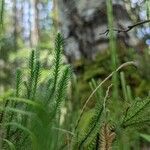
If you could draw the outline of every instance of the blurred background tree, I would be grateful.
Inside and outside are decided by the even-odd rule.
[[[83,0],[78,1],[72,0],[71,1],[67,0],[58,0],[59,16],[59,21],[60,27],[66,39],[66,53],[70,60],[71,61],[79,59],[82,57],[89,58],[94,58],[98,51],[102,51],[108,47],[108,38],[105,34],[101,35],[100,34],[107,30],[108,26],[107,17],[106,0],[95,0],[91,1]],[[119,1],[117,0],[113,0],[113,11],[114,21],[113,19],[115,29],[124,29],[131,25],[140,21],[148,18],[148,13],[146,16],[146,9],[149,9],[149,1],[123,0]],[[125,46],[137,46],[139,42],[139,37],[149,33],[148,27],[145,31],[143,28],[142,32],[139,28],[127,33],[117,34],[117,39],[119,39],[119,43],[121,42],[125,44]],[[138,32],[138,37],[137,35]]]
[[[70,59],[70,61],[76,60],[81,58],[81,57],[93,59],[97,53],[98,52],[108,49],[108,37],[104,34],[100,35],[100,33],[102,33],[106,31],[108,27],[107,14],[106,1],[104,0],[95,0],[91,1],[83,0],[78,1],[72,0],[71,1],[67,0],[58,0],[60,26],[65,38],[66,38],[66,53],[67,55]],[[136,20],[132,20],[132,18],[136,18],[138,15],[138,13],[132,13],[132,17],[128,12],[132,10],[127,10],[125,6],[127,5],[123,0],[121,1],[114,0],[113,2],[114,28],[116,28],[123,29],[132,24]],[[117,37],[120,41],[118,43],[121,41],[127,46],[133,46],[137,45],[138,39],[135,35],[135,32],[131,32],[129,33],[125,33],[117,35]],[[130,6],[127,6],[131,8],[128,9],[132,9]]]
[[[50,41],[54,42],[53,41],[55,34],[53,36],[53,31],[55,27],[53,26],[52,15],[52,10],[53,6],[51,0],[12,0],[3,0],[0,2],[1,10],[0,8],[1,13],[1,17],[0,40],[0,84],[1,90],[6,88],[10,85],[11,79],[14,74],[13,68],[19,66],[21,62],[22,63],[23,63],[28,54],[30,50],[28,49],[34,48],[43,50],[43,54],[45,59],[45,64],[47,61],[47,59],[46,54],[48,49],[50,54],[52,47],[52,45]]]

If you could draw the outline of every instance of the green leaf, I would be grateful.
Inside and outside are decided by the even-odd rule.
[[[141,99],[136,99],[134,103],[129,107],[128,108],[126,111],[122,124],[122,127],[125,128],[131,126],[142,124],[145,124],[150,123],[150,119],[149,115],[150,111],[149,106],[150,108],[150,98],[148,98],[143,100]]]
[[[141,137],[147,141],[150,142],[150,135],[146,134],[140,134]]]
[[[31,131],[27,128],[20,124],[15,122],[8,122],[10,123],[5,123],[2,125],[7,126],[14,126],[18,128],[19,129],[20,129],[26,133],[29,134],[30,139],[31,137],[32,145],[33,149],[37,149],[37,144],[38,146],[36,136],[34,135],[32,131]]]
[[[8,145],[10,149],[11,150],[16,150],[15,145],[10,141],[6,139],[3,139],[3,141],[5,141]]]
[[[7,100],[12,101],[19,102],[17,103],[21,102],[32,106],[38,108],[43,109],[39,103],[35,102],[32,100],[27,99],[23,98],[11,97],[6,98],[4,99],[0,97],[0,102],[3,102]]]
[[[0,110],[2,111],[9,112],[19,113],[20,114],[30,116],[35,114],[33,113],[28,111],[24,111],[16,108],[6,107],[4,107],[0,106]]]

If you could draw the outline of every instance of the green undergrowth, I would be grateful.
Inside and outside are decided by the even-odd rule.
[[[16,88],[5,94],[0,97],[0,131],[2,134],[0,140],[0,149],[22,149],[30,150],[32,149],[37,150],[41,150],[44,148],[45,150],[54,149],[58,144],[60,136],[59,132],[60,124],[61,113],[62,109],[65,105],[65,100],[69,82],[71,75],[71,68],[67,65],[63,65],[62,61],[63,41],[62,35],[58,34],[56,38],[54,56],[53,65],[49,71],[49,75],[45,81],[41,82],[41,73],[43,69],[41,64],[34,50],[31,51],[31,54],[29,59],[27,68],[25,74],[25,68],[21,69],[17,69],[16,74]]]
[[[120,50],[119,47],[121,47],[122,46],[118,46],[118,58],[120,60],[120,64],[121,64],[128,61],[134,60],[138,62],[138,67],[133,67],[133,66],[126,68],[122,69],[127,73],[125,75],[127,84],[130,85],[130,86],[135,97],[137,96],[141,97],[147,95],[150,85],[149,73],[149,69],[145,68],[149,68],[148,64],[150,64],[150,55],[146,53],[148,51],[146,48],[143,54],[139,54],[133,49],[124,48]],[[111,64],[110,53],[106,51],[107,52],[99,53],[98,53],[93,61],[83,60],[78,60],[73,64],[74,68],[75,71],[76,69],[78,73],[77,78],[77,86],[79,90],[79,94],[80,98],[84,100],[89,92],[90,90],[89,85],[89,81],[90,83],[91,79],[95,79],[96,81],[103,80],[111,71]],[[106,89],[108,84],[110,84],[111,80],[109,80],[105,86],[105,90]],[[147,67],[142,67],[145,66]],[[121,86],[120,84],[119,87]]]
[[[148,89],[144,89],[144,93],[140,91],[139,94],[142,98],[138,98],[135,88],[142,84],[143,88],[149,84],[148,75],[146,79],[147,82],[143,83],[141,76],[144,75],[139,71],[141,68],[137,62],[124,60],[124,55],[118,55],[123,57],[119,68],[111,72],[111,65],[109,53],[98,54],[94,62],[87,62],[83,66],[82,61],[78,63],[78,69],[73,68],[77,73],[77,75],[73,74],[72,70],[68,64],[64,64],[62,60],[63,45],[63,38],[59,33],[56,38],[54,53],[54,58],[50,69],[46,71],[47,77],[43,79],[43,75],[44,68],[39,59],[41,57],[32,49],[27,66],[16,70],[16,74],[15,89],[12,89],[0,96],[0,131],[1,135],[0,142],[0,149],[27,150],[57,150],[62,149],[79,150],[106,150],[111,148],[120,150],[129,149],[136,149],[136,146],[141,147],[141,134],[146,134],[147,136],[150,132],[149,130],[150,120],[149,116],[150,110],[150,98],[148,94]],[[111,79],[116,72],[118,73],[119,89],[118,87],[119,95],[115,100],[113,97],[113,86]]]
[[[73,64],[73,72],[69,64],[63,62],[63,54],[64,44],[63,37],[58,32],[55,42],[54,51],[51,51],[52,45],[49,42],[42,44],[49,36],[48,34],[42,34],[42,43],[39,43],[36,50],[31,50],[27,63],[20,68],[16,69],[16,78],[13,76],[12,87],[0,95],[0,150],[75,150],[139,150],[145,147],[150,147],[149,139],[150,131],[150,75],[150,57],[148,48],[142,54],[138,54],[133,50],[128,48],[120,41],[116,42],[116,35],[113,31],[114,27],[113,9],[112,0],[107,0],[106,2],[109,33],[108,32],[109,48],[103,53],[98,53],[93,61],[83,59],[79,60]],[[0,37],[0,46],[7,46],[1,50],[5,53],[7,49],[13,48],[13,45],[7,44],[10,42],[14,44],[12,39],[9,41]],[[44,49],[47,49],[54,53],[50,59],[45,59],[49,53]],[[24,54],[18,54],[20,65],[23,62]],[[0,13],[2,15],[0,19],[2,25],[3,20],[3,4]],[[6,55],[5,60],[8,60],[8,55]],[[15,56],[10,58],[15,60]],[[6,74],[4,79],[7,79]]]

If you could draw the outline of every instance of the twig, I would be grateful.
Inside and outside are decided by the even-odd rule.
[[[115,74],[114,73],[118,72],[119,70],[125,67],[130,65],[134,65],[135,67],[136,63],[133,61],[128,62],[124,63],[120,66],[108,76],[100,83],[90,95],[86,101],[82,109],[78,119],[77,122],[76,127],[75,125],[75,130],[76,130],[80,121],[82,117],[86,107],[88,103],[97,90],[111,77]]]
[[[105,115],[106,117],[106,102],[109,95],[110,90],[113,84],[109,85],[109,87],[107,89],[106,94],[104,98],[103,106]]]
[[[115,31],[119,33],[124,32],[128,32],[134,28],[136,27],[144,24],[150,22],[150,20],[144,20],[146,21],[142,21],[137,23],[133,25],[128,26],[126,29],[113,29],[111,30]],[[102,34],[108,35],[108,34],[110,31],[110,29],[108,29],[104,32],[100,33],[100,35],[104,35]]]

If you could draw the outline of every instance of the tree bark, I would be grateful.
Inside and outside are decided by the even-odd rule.
[[[70,62],[82,58],[82,57],[90,59],[94,59],[94,58],[97,53],[97,52],[102,51],[108,48],[108,38],[105,34],[101,35],[99,34],[106,30],[108,26],[107,20],[106,5],[106,1],[104,0],[79,0],[81,1],[75,0],[58,0],[59,17],[60,25],[61,30],[65,38],[65,52]],[[129,15],[126,10],[123,1],[119,1],[115,0],[114,2],[113,0],[113,6],[114,24],[115,28],[123,29],[132,24],[132,20],[131,20]],[[122,33],[118,35],[118,38],[123,41],[126,45],[135,45],[137,44],[137,40],[134,34],[130,32],[131,33]]]
[[[33,47],[37,46],[37,45],[39,41],[39,18],[38,20],[39,16],[38,3],[40,1],[36,0],[32,0],[32,4],[33,8],[32,6],[33,10],[33,14],[34,18],[32,22],[32,27],[31,42],[32,43],[31,46]]]

